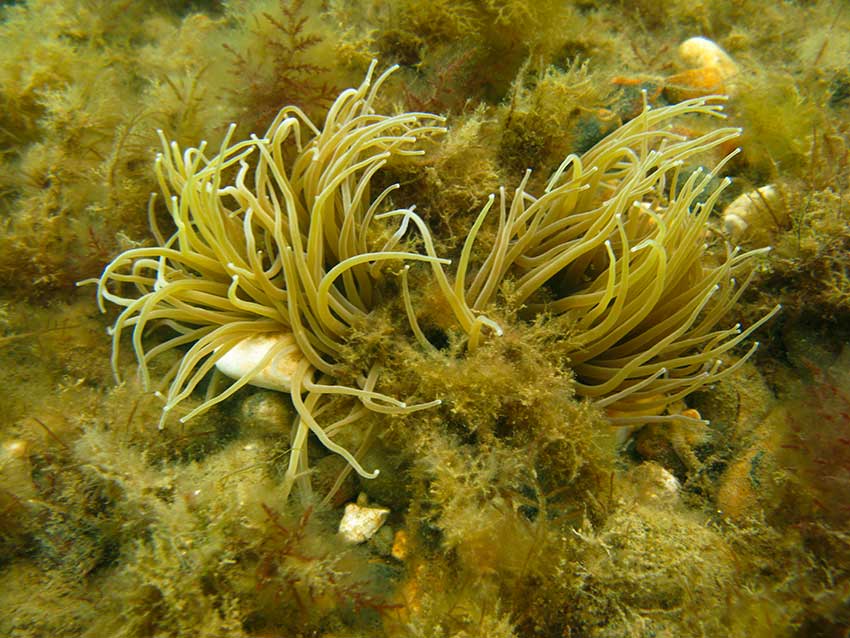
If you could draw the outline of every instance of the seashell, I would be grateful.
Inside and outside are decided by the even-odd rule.
[[[339,533],[346,542],[353,544],[362,543],[371,538],[379,530],[386,520],[390,512],[388,508],[363,506],[356,503],[348,503],[345,508],[344,513],[339,525]]]
[[[746,242],[754,246],[760,247],[769,245],[773,233],[789,222],[787,207],[781,205],[780,194],[774,185],[766,185],[754,190],[741,194],[727,206],[722,215],[724,230],[734,243]]]
[[[709,67],[716,69],[721,79],[725,81],[734,77],[738,72],[738,66],[734,61],[719,45],[707,38],[699,36],[690,38],[679,45],[678,53],[681,59],[686,66],[693,69]]]
[[[249,384],[256,386],[279,391],[289,391],[292,376],[297,366],[303,359],[300,349],[291,333],[265,333],[247,337],[227,351],[215,364],[217,369],[230,378],[240,379],[256,367],[272,348],[284,348],[253,377]]]

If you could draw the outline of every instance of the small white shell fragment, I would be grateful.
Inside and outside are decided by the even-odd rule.
[[[382,526],[390,513],[389,509],[378,507],[368,507],[359,505],[355,503],[348,503],[345,508],[344,513],[339,525],[339,533],[346,542],[353,544],[363,543],[372,537]]]
[[[787,208],[781,205],[778,189],[772,185],[766,185],[754,190],[741,194],[727,206],[722,215],[724,230],[733,242],[745,241],[756,246],[768,245],[772,234],[783,227],[788,221]]]
[[[250,372],[266,355],[274,347],[283,347],[282,351],[277,355],[250,380],[251,385],[279,391],[290,391],[291,377],[302,358],[302,354],[293,336],[289,333],[265,333],[247,337],[227,351],[215,364],[217,369],[230,378],[239,379]]]
[[[728,80],[738,74],[738,66],[730,56],[718,45],[713,40],[700,36],[687,39],[679,46],[678,53],[683,62],[690,68],[714,67],[718,71],[722,79]]]

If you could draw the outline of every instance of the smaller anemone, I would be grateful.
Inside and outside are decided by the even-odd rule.
[[[701,387],[730,375],[754,353],[757,343],[726,368],[720,360],[780,310],[778,306],[748,328],[718,326],[734,307],[751,280],[753,259],[770,249],[742,252],[727,245],[726,256],[716,260],[704,241],[714,204],[730,180],[724,179],[716,189],[709,188],[737,149],[709,171],[698,169],[685,176],[682,170],[685,163],[739,137],[740,128],[721,127],[691,138],[672,131],[671,121],[686,116],[722,118],[722,96],[687,100],[675,105],[654,109],[645,104],[642,114],[616,130],[582,156],[569,155],[551,177],[539,198],[526,191],[530,170],[511,197],[501,188],[497,237],[464,294],[470,308],[481,313],[491,307],[506,280],[511,280],[510,298],[527,316],[542,313],[564,317],[570,329],[569,357],[576,377],[576,392],[606,409],[613,423],[623,425],[688,418],[662,414],[668,406]],[[470,242],[496,199],[492,195],[473,226]]]
[[[395,183],[373,196],[369,183],[391,156],[419,154],[417,137],[443,133],[442,117],[425,113],[377,114],[373,107],[375,95],[394,67],[372,81],[373,63],[361,86],[344,91],[331,106],[321,130],[296,106],[283,108],[263,136],[232,143],[235,125],[230,126],[218,153],[208,158],[205,144],[183,151],[159,132],[163,147],[154,164],[175,231],[166,238],[155,221],[153,196],[148,211],[157,246],[129,249],[107,265],[97,283],[100,309],[106,300],[124,308],[111,329],[113,344],[112,366],[118,378],[118,353],[122,334],[132,327],[132,341],[144,387],[151,388],[149,362],[164,353],[189,347],[157,383],[165,402],[160,427],[170,412],[190,396],[209,372],[217,370],[236,380],[219,393],[210,382],[207,399],[179,419],[185,422],[251,384],[288,392],[297,413],[291,441],[291,453],[283,487],[286,497],[297,482],[305,498],[311,496],[306,438],[312,431],[326,448],[340,455],[363,477],[372,478],[379,472],[364,470],[353,453],[334,441],[334,435],[368,413],[402,414],[438,405],[440,400],[411,405],[375,390],[381,372],[377,363],[355,378],[345,378],[337,358],[353,328],[367,322],[376,302],[376,287],[382,278],[381,265],[390,260],[428,262],[463,331],[478,336],[481,325],[499,326],[472,312],[442,270],[450,261],[436,256],[429,230],[412,208],[388,209],[389,196],[400,186]],[[325,397],[356,398],[345,416],[327,425],[317,419],[328,407]],[[411,223],[420,230],[428,255],[398,249]],[[146,334],[161,326],[173,335],[150,348],[145,347]],[[385,226],[385,220],[400,220],[394,233]]]

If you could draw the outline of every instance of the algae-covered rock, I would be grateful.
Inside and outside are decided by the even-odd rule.
[[[631,636],[722,636],[728,597],[735,585],[735,563],[723,538],[696,516],[669,508],[634,505],[612,515],[601,529],[582,535],[581,557],[576,565],[576,601],[571,614],[572,625],[581,629],[583,635],[596,638]]]

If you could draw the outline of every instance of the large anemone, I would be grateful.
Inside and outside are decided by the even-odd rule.
[[[718,103],[702,98],[644,112],[581,157],[568,156],[538,198],[527,192],[528,174],[510,198],[501,190],[497,234],[481,263],[471,264],[476,234],[496,200],[492,195],[468,234],[450,282],[426,224],[413,208],[391,209],[387,202],[397,183],[373,195],[369,183],[392,155],[417,154],[416,138],[442,132],[442,117],[425,113],[378,114],[374,108],[374,97],[392,68],[372,82],[373,64],[360,87],[344,91],[333,104],[321,129],[295,107],[284,107],[264,135],[233,143],[232,125],[216,155],[207,157],[205,144],[184,151],[163,137],[155,169],[175,231],[167,238],[156,225],[153,200],[149,212],[157,246],[128,249],[107,266],[98,282],[99,304],[110,301],[123,308],[112,329],[114,370],[122,334],[129,328],[143,383],[150,388],[149,362],[174,349],[182,355],[157,383],[165,402],[162,419],[190,396],[209,373],[217,369],[236,380],[220,392],[214,383],[205,400],[181,416],[186,421],[251,383],[288,392],[297,413],[283,488],[287,496],[296,483],[309,498],[307,439],[310,431],[363,477],[374,477],[333,436],[371,411],[398,414],[438,405],[440,399],[413,405],[375,390],[381,373],[379,362],[352,378],[339,366],[339,354],[356,327],[366,322],[379,305],[376,290],[386,261],[424,261],[472,349],[488,334],[497,339],[502,329],[484,314],[499,303],[498,294],[510,280],[509,300],[529,315],[543,312],[567,318],[577,393],[605,407],[616,423],[663,418],[666,405],[735,369],[736,362],[722,369],[720,359],[768,318],[746,329],[715,327],[734,305],[746,284],[735,279],[755,254],[730,251],[714,265],[707,260],[704,238],[708,217],[721,189],[706,191],[721,167],[680,180],[682,163],[735,137],[739,131],[725,127],[690,139],[670,131],[670,119],[686,115],[721,116]],[[404,272],[401,291],[411,331],[422,346],[429,347],[411,302]],[[348,412],[331,423],[319,423],[332,397],[349,399]],[[417,235],[425,254],[400,249],[407,234]],[[147,348],[150,331],[164,327],[171,335]]]
[[[122,332],[132,327],[132,340],[144,386],[150,388],[149,361],[169,350],[189,348],[157,384],[164,398],[163,418],[187,398],[214,367],[237,380],[180,417],[184,421],[206,410],[249,383],[289,392],[298,416],[293,431],[291,456],[284,487],[287,495],[297,480],[309,494],[307,438],[311,430],[326,448],[340,455],[363,477],[374,477],[378,471],[365,471],[351,452],[333,441],[335,431],[360,419],[367,410],[398,415],[439,404],[439,400],[413,406],[374,390],[381,371],[377,363],[348,385],[338,382],[337,356],[352,328],[366,321],[375,304],[375,284],[387,259],[428,261],[463,330],[477,334],[484,317],[476,317],[452,288],[441,267],[451,262],[436,257],[429,231],[411,209],[387,210],[386,202],[398,183],[373,196],[369,182],[392,155],[418,154],[417,137],[442,132],[442,118],[426,113],[376,114],[373,108],[374,97],[392,68],[372,82],[373,64],[360,87],[344,91],[334,102],[320,130],[296,107],[285,107],[262,136],[231,144],[235,126],[231,125],[217,155],[207,158],[205,144],[184,151],[161,135],[162,151],[155,160],[156,173],[176,231],[167,239],[158,228],[151,203],[149,218],[158,246],[128,249],[107,266],[98,282],[98,298],[124,307],[113,327],[113,367],[118,375],[118,351]],[[358,400],[344,417],[328,425],[317,422],[323,396],[352,396]],[[397,249],[413,217],[422,231],[429,256]],[[168,327],[174,336],[146,350],[145,338],[151,327]],[[132,285],[132,294],[122,293],[114,284]],[[396,232],[388,233],[385,224],[398,221]]]

